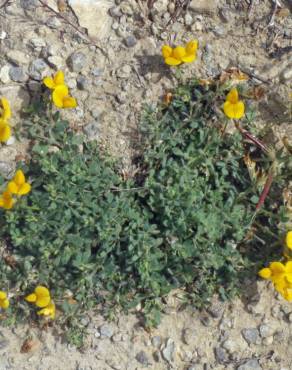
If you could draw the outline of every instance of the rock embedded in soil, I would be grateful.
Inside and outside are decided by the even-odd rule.
[[[17,50],[10,50],[6,55],[7,59],[12,63],[17,66],[25,65],[29,63],[29,58],[24,52]]]
[[[243,364],[238,367],[237,370],[262,370],[262,368],[259,364],[258,360],[254,359],[250,359]]]
[[[254,328],[246,328],[241,331],[243,337],[249,345],[250,344],[255,344],[259,343],[260,338],[258,329]]]
[[[214,14],[215,14],[217,10],[218,2],[217,0],[192,0],[189,5],[189,9],[197,13]]]
[[[135,46],[137,44],[137,40],[135,36],[131,35],[130,35],[126,37],[124,41],[126,46],[130,48]]]
[[[1,68],[0,73],[0,78],[1,82],[5,84],[10,82],[10,78],[9,73],[10,67],[9,65],[5,65]]]
[[[85,54],[81,52],[73,52],[69,57],[67,61],[69,68],[74,72],[79,72],[83,70],[86,65],[87,59]]]
[[[154,336],[151,340],[151,342],[153,346],[154,347],[158,349],[159,349],[162,343],[162,339],[161,336]]]
[[[36,80],[41,81],[45,75],[49,73],[48,65],[46,63],[43,59],[35,59],[30,65],[29,69],[29,73],[30,77]]]
[[[225,349],[224,349],[220,347],[216,347],[214,350],[216,360],[221,364],[226,362],[228,359],[228,355]]]
[[[114,329],[111,325],[106,324],[102,325],[99,329],[99,332],[101,336],[101,338],[110,338],[112,337],[114,333]]]
[[[161,352],[163,359],[169,363],[173,362],[174,361],[175,345],[174,341],[170,338],[168,338],[166,342],[165,346],[161,351]]]
[[[28,77],[24,71],[25,70],[21,67],[16,67],[12,66],[11,68],[10,66],[9,75],[10,79],[15,82],[23,82],[27,81]]]
[[[266,324],[262,324],[259,328],[259,331],[262,338],[265,338],[273,335],[274,334],[274,330],[271,326]]]
[[[148,366],[149,364],[149,360],[146,353],[144,351],[140,351],[136,356],[137,357],[135,357],[138,362],[145,366]]]

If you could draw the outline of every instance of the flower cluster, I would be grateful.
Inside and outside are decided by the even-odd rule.
[[[57,73],[53,76],[55,77],[45,77],[43,80],[43,84],[44,82],[45,86],[52,90],[52,100],[56,107],[61,108],[73,108],[77,107],[77,102],[75,98],[69,95],[69,90],[66,84],[65,83],[64,73],[61,71],[57,71]]]
[[[268,267],[264,268],[259,271],[259,276],[265,279],[272,281],[276,290],[288,301],[292,301],[292,261],[290,260],[285,263],[279,262],[271,262]],[[285,239],[285,243],[288,249],[292,249],[292,231],[288,231]]]
[[[9,302],[6,292],[0,290],[0,308],[5,309],[7,309],[9,306]]]
[[[25,297],[25,300],[30,303],[34,303],[38,308],[42,308],[36,314],[41,315],[54,319],[56,310],[54,301],[51,298],[49,290],[46,287],[42,286],[37,286],[34,291],[34,292]]]
[[[226,116],[231,119],[239,119],[243,117],[245,112],[245,106],[243,101],[239,100],[239,96],[238,92],[236,88],[232,88],[226,97],[226,100],[223,106],[223,109]]]
[[[7,210],[11,209],[14,205],[16,201],[15,197],[13,196],[19,197],[28,194],[31,190],[31,185],[27,182],[26,181],[25,176],[22,170],[17,170],[12,180],[8,183],[6,188],[3,192],[0,197],[0,207],[5,209]]]
[[[168,45],[163,45],[162,49],[162,53],[164,60],[166,64],[171,66],[175,66],[179,65],[183,63],[190,63],[197,59],[198,40],[192,40],[187,43],[185,47],[181,46],[176,46],[178,47],[173,48]]]
[[[0,142],[5,142],[10,138],[11,134],[11,130],[9,122],[9,120],[11,117],[11,111],[9,103],[7,99],[3,97],[0,100]]]

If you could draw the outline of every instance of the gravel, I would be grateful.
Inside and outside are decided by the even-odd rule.
[[[79,72],[83,70],[86,66],[87,59],[85,54],[81,52],[73,52],[69,57],[67,61],[69,68],[74,72]]]

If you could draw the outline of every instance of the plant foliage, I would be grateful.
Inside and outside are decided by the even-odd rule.
[[[218,118],[213,108],[220,97],[220,91],[216,88],[203,88],[194,81],[177,90],[170,105],[147,111],[142,122],[141,133],[143,147],[139,165],[141,170],[138,176],[129,180],[124,180],[118,163],[94,142],[88,143],[57,115],[34,112],[27,127],[33,145],[32,156],[27,173],[32,183],[32,192],[27,198],[19,201],[14,210],[4,214],[1,223],[1,231],[8,244],[7,251],[16,261],[14,268],[3,259],[0,263],[0,279],[8,281],[11,287],[25,289],[36,284],[47,285],[63,305],[61,309],[69,315],[72,309],[65,297],[69,290],[77,302],[74,310],[94,306],[102,300],[109,305],[119,304],[126,308],[134,307],[141,302],[146,314],[158,305],[161,298],[174,288],[183,288],[196,305],[201,306],[217,291],[225,298],[236,292],[240,284],[243,272],[253,263],[240,249],[249,228],[256,206],[250,199],[257,194],[243,162],[242,140],[239,134],[227,135],[220,132],[218,125]]]

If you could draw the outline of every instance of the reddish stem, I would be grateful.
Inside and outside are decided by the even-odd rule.
[[[273,180],[273,174],[271,173],[269,174],[262,192],[260,196],[259,200],[256,206],[256,211],[258,211],[260,209],[264,202],[268,194],[272,184]]]

